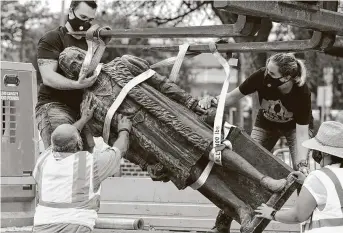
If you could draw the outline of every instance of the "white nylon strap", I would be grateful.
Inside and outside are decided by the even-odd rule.
[[[104,63],[99,63],[96,68],[95,71],[96,76],[98,76],[100,74],[103,64]]]
[[[214,43],[210,43],[209,46],[213,54],[224,68],[226,74],[226,78],[223,85],[218,103],[216,114],[214,122],[213,141],[213,148],[221,144],[221,140],[222,124],[224,112],[226,96],[229,87],[230,75],[230,65],[220,54],[217,50]],[[204,170],[200,176],[190,187],[196,190],[200,188],[206,181],[213,167],[214,163],[222,165],[221,158],[221,151],[219,150],[214,153],[210,153],[210,160]],[[235,64],[237,66],[237,58]]]
[[[125,86],[124,86],[119,94],[107,112],[104,124],[103,131],[103,136],[104,142],[108,144],[111,122],[114,115],[117,110],[131,89],[142,82],[143,82],[153,76],[156,72],[150,69],[130,80]]]
[[[196,190],[203,186],[203,185],[206,181],[213,167],[214,163],[213,161],[209,161],[207,165],[200,176],[197,180],[197,181],[190,185],[191,188],[195,190]]]
[[[88,48],[86,54],[85,58],[80,71],[79,75],[79,79],[82,77],[86,77],[89,72],[88,72],[91,61],[95,53],[95,52],[100,45],[94,42],[93,39],[93,34],[96,29],[100,27],[97,25],[93,25],[86,33],[86,40]]]
[[[214,43],[210,43],[210,48],[213,53],[213,54],[224,68],[226,74],[226,78],[222,87],[222,88],[218,102],[218,104],[215,118],[214,122],[213,133],[213,147],[215,147],[221,144],[222,134],[222,125],[224,112],[226,96],[227,93],[229,88],[230,74],[230,67],[229,63],[225,60],[217,50]],[[219,150],[213,154],[215,158],[211,158],[209,159],[220,165],[222,165],[221,158],[221,151]]]
[[[187,51],[189,47],[189,44],[184,44],[179,46],[179,52],[173,67],[171,73],[169,77],[170,80],[174,82],[177,80],[177,77],[181,67],[183,61]]]
[[[171,57],[156,63],[150,66],[151,69],[153,69],[161,67],[169,66],[174,64],[178,58],[177,56],[175,57]],[[192,54],[187,54],[185,55],[185,59],[193,58],[194,57],[199,55],[201,54],[195,53],[190,53]]]

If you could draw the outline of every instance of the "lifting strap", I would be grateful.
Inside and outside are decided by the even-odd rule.
[[[114,115],[117,110],[131,89],[142,82],[153,76],[156,72],[151,69],[149,69],[131,80],[124,86],[119,94],[107,112],[103,128],[103,138],[104,142],[108,144],[111,122]]]
[[[112,119],[115,113],[131,89],[137,85],[153,76],[156,72],[151,69],[149,69],[131,80],[124,86],[119,94],[107,112],[103,128],[103,138],[104,142],[108,144],[109,137]],[[175,63],[171,72],[170,78],[174,83],[177,78],[178,73],[181,67],[182,62],[186,54],[189,44],[180,45],[180,50],[177,57],[172,59],[166,59],[159,63],[159,65],[169,65]],[[155,63],[155,69],[157,67]]]
[[[172,82],[176,82],[177,78],[179,72],[183,61],[185,57],[187,51],[189,47],[189,44],[184,44],[179,46],[179,52],[176,59],[170,75],[169,78]]]
[[[86,32],[86,40],[88,47],[86,55],[79,74],[79,79],[84,79],[95,70],[99,63],[101,59],[106,48],[106,42],[101,39],[100,35],[100,31],[103,30],[111,30],[111,28],[109,27],[100,27],[99,25],[95,24]],[[97,37],[93,35],[97,33]]]
[[[210,50],[224,68],[226,74],[226,78],[223,85],[218,103],[216,114],[214,122],[213,133],[213,148],[210,153],[209,158],[210,160],[200,176],[194,183],[189,186],[195,190],[200,188],[206,181],[215,163],[221,165],[222,165],[221,156],[221,151],[226,147],[232,149],[232,145],[228,140],[222,144],[222,125],[225,105],[226,95],[229,87],[230,75],[230,65],[221,55],[218,51],[214,43],[210,43],[209,46]],[[237,65],[237,58],[232,60],[233,65]]]

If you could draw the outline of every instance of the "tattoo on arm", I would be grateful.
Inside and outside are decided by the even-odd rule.
[[[57,60],[49,59],[39,59],[37,60],[38,62],[38,66],[42,66],[52,64],[57,64],[58,62]]]

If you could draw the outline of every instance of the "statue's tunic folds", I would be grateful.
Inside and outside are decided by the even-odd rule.
[[[188,109],[195,109],[197,102],[192,96],[164,77],[156,73],[153,77],[131,89],[127,96],[115,114],[122,114],[132,117],[133,125],[132,131],[130,134],[130,146],[127,158],[145,169],[148,164],[152,164],[160,162],[167,171],[169,179],[180,189],[186,188],[188,179],[192,168],[205,153],[209,153],[212,139],[212,129],[200,119],[198,115]],[[101,136],[103,131],[103,123],[108,110],[124,86],[137,75],[148,68],[147,63],[143,60],[132,60],[129,55],[121,58],[116,58],[103,66],[97,81],[92,87],[86,90],[86,95],[93,95],[96,106],[93,122],[89,124],[94,136]],[[60,56],[60,63],[62,68],[70,75],[76,74],[80,67],[80,63],[75,63],[74,57],[71,53],[79,54],[80,52],[84,57],[84,51],[74,48],[74,50],[66,52]],[[114,116],[111,123],[110,144],[117,138],[116,131],[116,121]]]

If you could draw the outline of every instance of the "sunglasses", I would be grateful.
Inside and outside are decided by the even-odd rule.
[[[312,157],[316,163],[320,164],[320,163],[323,158],[324,157],[323,152],[315,150],[313,150],[312,153]]]

